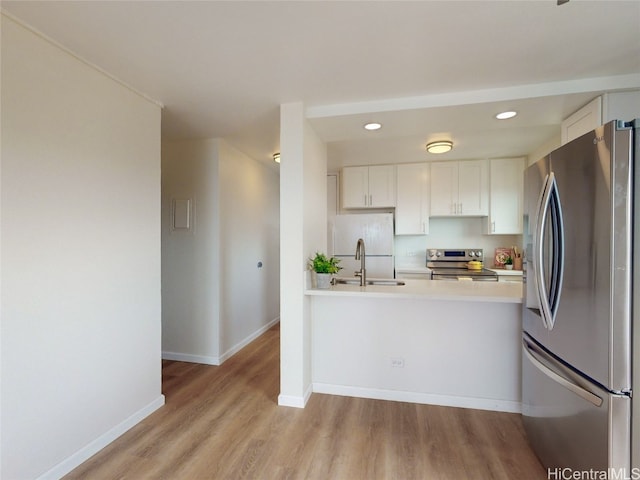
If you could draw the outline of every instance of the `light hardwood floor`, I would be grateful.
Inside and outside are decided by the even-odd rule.
[[[279,326],[276,326],[219,367],[170,361],[163,362],[163,390],[167,404],[65,477],[69,480],[153,479],[182,480],[228,479],[409,480],[416,479],[453,480],[476,479],[482,480],[547,479],[547,474],[527,444],[519,415],[504,413],[313,394],[305,409],[276,406],[279,389]]]

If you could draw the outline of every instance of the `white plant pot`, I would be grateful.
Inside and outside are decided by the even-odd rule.
[[[513,265],[511,264],[507,265],[506,265],[503,267],[507,270],[511,270],[513,269]]]
[[[324,273],[316,273],[316,284],[318,289],[328,289],[332,286],[331,285],[332,274]]]

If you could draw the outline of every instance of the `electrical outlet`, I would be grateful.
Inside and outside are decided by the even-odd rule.
[[[403,368],[404,366],[404,358],[398,357],[392,357],[391,360],[391,366],[395,368]]]

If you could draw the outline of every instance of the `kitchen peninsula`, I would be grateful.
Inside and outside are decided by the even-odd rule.
[[[313,392],[512,412],[520,412],[520,354],[522,283],[404,280],[405,285],[396,286],[378,285],[336,285],[327,290],[307,289],[305,293],[311,297],[312,378]]]

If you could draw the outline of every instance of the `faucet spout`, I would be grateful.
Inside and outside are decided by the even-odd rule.
[[[366,286],[366,262],[365,243],[363,239],[359,238],[357,241],[355,257],[356,260],[360,260],[360,270],[355,272],[355,276],[360,277],[360,286]]]

